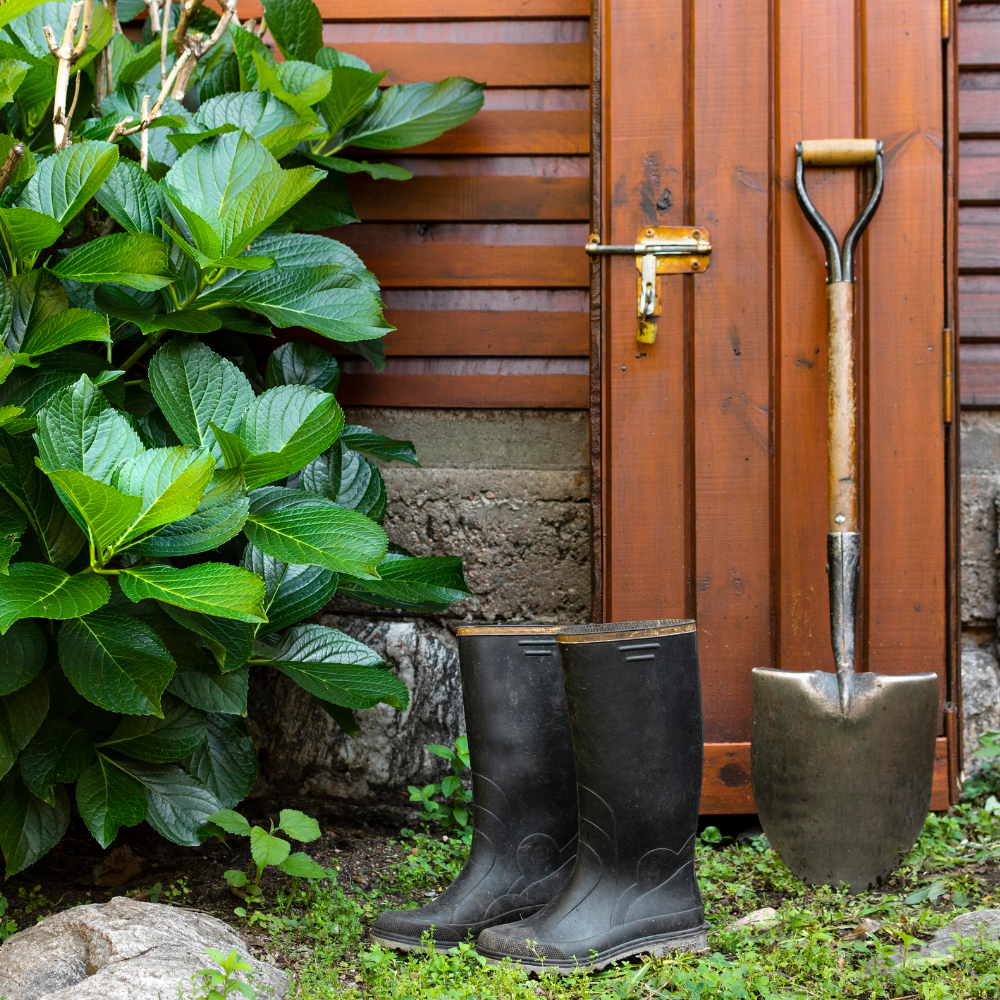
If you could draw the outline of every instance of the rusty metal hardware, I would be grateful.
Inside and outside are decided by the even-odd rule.
[[[954,378],[952,354],[953,350],[952,342],[953,334],[951,328],[944,328],[942,349],[943,357],[943,393],[944,423],[949,425],[952,421],[953,407]]]
[[[712,247],[708,232],[702,227],[645,227],[639,231],[634,245],[603,245],[598,234],[592,234],[585,248],[592,258],[608,255],[634,255],[638,273],[637,291],[638,343],[651,344],[655,342],[659,317],[661,313],[660,299],[661,295],[660,275],[698,273],[708,269]]]

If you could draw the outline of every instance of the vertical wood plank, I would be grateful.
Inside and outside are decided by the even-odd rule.
[[[617,257],[606,263],[605,340],[604,344],[606,456],[604,469],[606,551],[605,606],[609,621],[682,616],[689,612],[686,445],[685,340],[682,278],[662,278],[662,312],[656,344],[639,346],[636,341],[636,271],[634,257]],[[605,242],[633,244],[640,226],[685,224],[685,3],[656,0],[610,0],[606,22],[604,98],[605,122],[613,123],[604,141]]]
[[[802,139],[855,137],[855,0],[778,0],[776,23],[776,248],[776,348],[775,357],[777,566],[776,571],[777,666],[789,670],[833,669],[826,562],[827,502],[826,462],[827,404],[825,253],[821,242],[807,222],[794,193],[794,145]],[[856,213],[855,170],[808,170],[807,185],[815,203],[841,238]]]
[[[713,248],[711,269],[693,278],[694,324],[693,354],[697,621],[705,711],[705,739],[711,742],[748,739],[750,708],[750,669],[772,664],[772,504],[771,291],[773,252],[772,229],[771,2],[731,3],[713,0],[694,3],[692,61],[694,173],[693,219],[711,230]]]
[[[866,664],[869,670],[888,673],[938,671],[945,700],[947,614],[946,509],[941,346],[944,321],[944,270],[942,53],[939,4],[914,4],[901,0],[861,0],[861,22],[866,59],[862,105],[864,133],[885,142],[885,196],[867,235],[864,253],[863,379],[866,417],[863,428],[865,451],[864,533]]]

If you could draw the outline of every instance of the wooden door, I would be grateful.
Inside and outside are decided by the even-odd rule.
[[[944,385],[950,367],[953,284],[949,209],[951,56],[939,0],[596,0],[594,225],[604,243],[631,244],[641,226],[697,225],[709,230],[713,248],[707,273],[663,278],[662,316],[655,345],[636,344],[636,261],[627,256],[595,264],[592,283],[596,618],[610,620],[689,616],[698,621],[707,747],[703,812],[753,812],[749,783],[750,669],[833,670],[826,577],[826,393],[824,252],[796,202],[793,186],[794,144],[801,139],[874,137],[885,145],[885,195],[860,249],[857,309],[863,551],[860,649],[864,669],[886,673],[936,671],[941,679],[942,718],[934,805],[946,806],[955,786],[949,775],[945,707],[955,702],[954,466]],[[842,236],[865,195],[861,173],[812,170],[807,183],[820,210]]]

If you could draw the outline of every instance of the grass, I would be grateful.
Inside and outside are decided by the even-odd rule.
[[[698,844],[698,871],[712,932],[709,953],[633,963],[592,975],[530,977],[511,964],[487,967],[470,947],[402,956],[369,944],[363,934],[384,904],[386,894],[407,893],[416,905],[448,884],[461,868],[468,847],[460,840],[411,835],[402,840],[400,859],[375,890],[353,891],[324,880],[283,892],[269,909],[256,912],[250,919],[268,930],[271,943],[293,968],[300,1000],[335,1000],[352,996],[375,1000],[647,1000],[654,998],[699,998],[703,1000],[756,1000],[760,998],[910,998],[916,1000],[955,998],[1000,998],[1000,944],[972,940],[950,958],[923,959],[915,952],[932,932],[964,911],[1000,906],[1000,803],[992,794],[1000,787],[1000,770],[966,788],[973,797],[944,816],[929,815],[920,840],[903,866],[884,887],[855,896],[834,888],[810,888],[797,881],[762,838],[743,846],[730,840]],[[777,924],[767,929],[728,929],[737,917],[766,906],[777,909]],[[863,919],[879,924],[875,933],[865,933]]]

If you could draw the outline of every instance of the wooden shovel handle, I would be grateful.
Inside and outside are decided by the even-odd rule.
[[[854,353],[854,285],[849,282],[832,282],[827,287],[828,323],[828,471],[829,533],[856,532],[858,527],[856,416]]]

